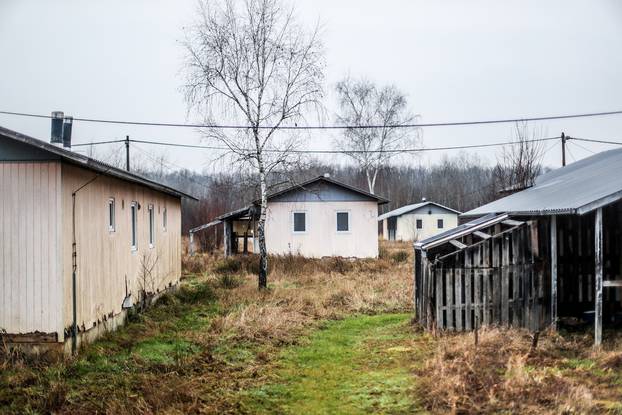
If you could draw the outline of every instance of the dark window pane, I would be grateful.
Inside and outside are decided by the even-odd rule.
[[[294,215],[294,231],[297,232],[302,232],[306,231],[306,216],[304,212],[295,212]]]
[[[441,229],[444,227],[443,219],[438,219],[437,222],[437,226],[440,230]]]
[[[337,215],[337,231],[349,231],[349,216],[348,212],[338,212]]]
[[[416,222],[416,227],[417,229],[421,229],[423,228],[422,219],[417,219]]]

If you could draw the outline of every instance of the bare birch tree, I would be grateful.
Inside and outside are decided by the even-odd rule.
[[[260,189],[260,214],[258,222],[258,239],[260,254],[259,288],[267,288],[267,271],[268,263],[265,239],[265,228],[268,186],[267,176],[277,167],[284,168],[294,157],[293,151],[300,143],[298,138],[290,134],[280,134],[279,127],[303,122],[308,109],[318,109],[323,96],[324,58],[317,27],[309,33],[296,23],[293,9],[284,10],[279,0],[214,1],[200,0],[197,23],[188,28],[185,44],[187,55],[185,70],[187,78],[185,89],[188,106],[203,116],[206,123],[215,126],[216,121],[230,120],[248,127],[238,131],[214,127],[206,129],[205,135],[225,145],[240,167],[242,162],[256,173]]]
[[[392,158],[401,153],[394,151],[404,146],[416,146],[419,136],[419,129],[399,128],[400,125],[413,123],[417,118],[408,111],[406,96],[394,86],[379,87],[368,80],[354,80],[348,77],[336,85],[339,103],[339,112],[337,119],[342,125],[353,126],[377,125],[382,128],[350,128],[345,130],[343,137],[336,141],[339,148],[348,151],[347,155],[355,161],[364,173],[366,177],[370,193],[374,193],[375,186],[378,173],[388,162]]]
[[[539,176],[542,171],[542,161],[544,150],[543,141],[533,141],[541,139],[543,135],[541,129],[531,128],[527,122],[517,122],[514,127],[514,144],[503,148],[497,158],[497,164],[494,170],[494,174],[495,186],[500,193],[509,194],[533,186],[535,179]]]

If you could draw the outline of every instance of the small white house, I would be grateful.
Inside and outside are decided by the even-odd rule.
[[[337,181],[324,175],[269,195],[266,222],[266,245],[269,254],[291,254],[312,257],[323,257],[334,256],[364,258],[378,257],[377,218],[379,204],[387,204],[388,200]],[[255,239],[259,210],[258,201],[249,206],[216,218],[224,223],[225,235],[225,256],[241,252],[257,252],[258,248]]]
[[[424,200],[416,204],[407,205],[378,216],[378,220],[382,225],[382,235],[384,240],[413,241],[417,241],[434,235],[457,226],[460,212],[434,202]]]

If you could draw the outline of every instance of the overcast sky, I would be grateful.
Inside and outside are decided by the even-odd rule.
[[[522,1],[301,0],[294,2],[299,20],[311,27],[318,19],[322,23],[327,65],[327,91],[346,74],[365,77],[382,84],[394,84],[407,94],[411,110],[425,123],[622,110],[622,1]],[[193,0],[44,1],[4,0],[0,1],[0,110],[48,114],[55,109],[79,117],[168,122],[190,122],[180,89],[183,27],[192,22],[197,3]],[[193,129],[76,123],[74,127],[74,143],[124,138],[126,134],[138,139],[200,143],[200,136]],[[423,146],[431,147],[504,141],[511,137],[511,124],[423,129]],[[544,122],[537,125],[550,137],[563,131],[572,136],[622,141],[622,116]],[[0,125],[46,140],[49,139],[49,120],[0,115]],[[169,163],[202,170],[211,156],[203,150],[166,150]],[[581,142],[569,145],[569,162],[612,147]],[[330,148],[336,132],[316,132],[309,137],[308,148]],[[560,145],[547,144],[545,163],[553,167],[560,165]],[[435,163],[446,153],[431,152],[412,159],[412,163]],[[497,149],[471,151],[492,163]],[[143,145],[139,148],[153,156],[165,153],[164,148]],[[334,94],[328,93],[326,105],[329,114],[335,113]],[[103,152],[122,150],[118,144]]]

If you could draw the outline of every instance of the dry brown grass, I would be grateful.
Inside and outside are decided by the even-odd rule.
[[[592,337],[575,335],[561,336],[550,333],[541,336],[537,350],[531,350],[531,335],[525,331],[513,330],[490,329],[481,331],[479,345],[475,347],[473,334],[445,335],[438,339],[437,346],[426,363],[417,371],[421,379],[420,390],[424,405],[433,413],[529,413],[533,414],[552,413],[609,413],[622,410],[618,403],[622,400],[622,391],[618,385],[622,379],[622,351],[601,352],[592,350]],[[620,350],[616,345],[609,345],[613,350]]]
[[[311,259],[298,256],[272,256],[269,261],[269,290],[258,291],[256,283],[257,256],[241,256],[236,258],[215,260],[206,278],[218,280],[218,274],[236,273],[244,279],[244,283],[234,290],[218,287],[219,297],[223,307],[231,311],[215,319],[212,324],[212,329],[218,332],[232,334],[238,339],[264,342],[289,343],[296,341],[302,330],[320,320],[337,319],[349,314],[403,311],[411,309],[411,265],[407,262],[397,265],[389,259],[367,260],[352,260],[340,258]]]

